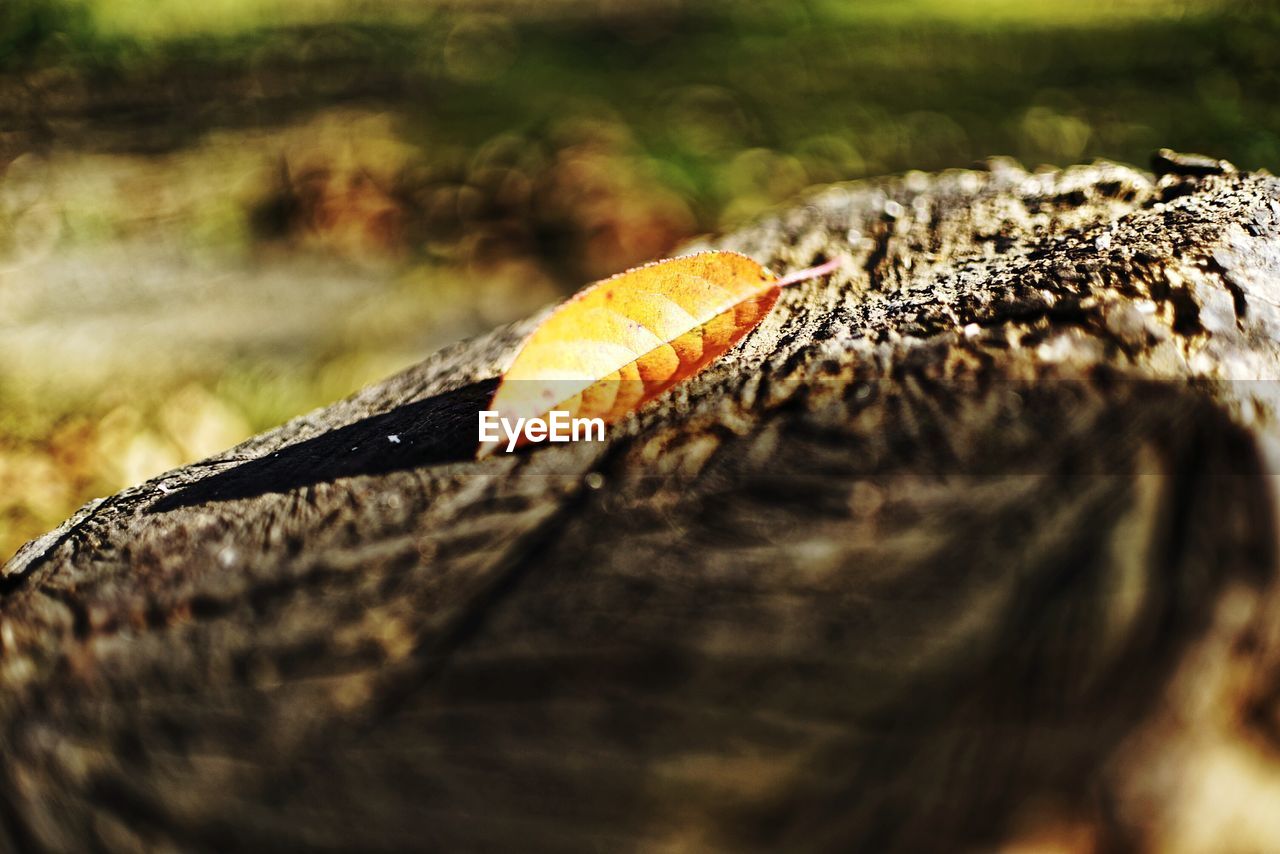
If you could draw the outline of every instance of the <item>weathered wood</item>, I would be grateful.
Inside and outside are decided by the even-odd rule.
[[[1012,165],[839,186],[715,244],[744,251],[781,271],[843,256],[843,273],[788,290],[771,317],[728,357],[593,445],[553,446],[472,463],[476,411],[529,322],[442,351],[412,370],[205,461],[89,506],[5,566],[0,604],[0,840],[19,850],[288,848],[560,851],[645,850],[927,851],[1051,837],[1071,844],[1204,851],[1226,842],[1264,851],[1280,839],[1268,804],[1280,782],[1280,624],[1276,592],[1276,380],[1280,365],[1280,181],[1164,152],[1155,177],[1109,163],[1032,175]]]

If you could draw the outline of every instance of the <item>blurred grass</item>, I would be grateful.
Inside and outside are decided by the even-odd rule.
[[[667,252],[680,240],[756,217],[812,184],[907,170],[964,166],[992,154],[1011,154],[1031,166],[1108,158],[1140,164],[1160,145],[1209,153],[1252,169],[1280,164],[1279,11],[1269,2],[910,0],[685,3],[680,0],[490,0],[465,4],[334,0],[12,0],[0,6],[0,459],[0,556],[59,521],[81,503],[212,452],[422,358],[441,343],[520,316],[581,283]]]

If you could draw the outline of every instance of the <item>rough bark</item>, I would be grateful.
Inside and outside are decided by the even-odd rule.
[[[1033,175],[1011,164],[839,186],[714,244],[744,251],[780,271],[842,256],[843,273],[788,290],[771,316],[724,360],[614,429],[606,443],[547,447],[473,463],[475,413],[529,322],[447,349],[401,375],[198,464],[92,504],[5,566],[0,604],[0,842],[21,850],[284,848],[467,851],[733,850],[840,851],[966,850],[1012,840],[1157,850],[1272,849],[1280,834],[1268,805],[1280,786],[1280,682],[1276,582],[1276,375],[1280,373],[1280,181],[1221,163],[1163,153],[1154,176],[1109,163]]]

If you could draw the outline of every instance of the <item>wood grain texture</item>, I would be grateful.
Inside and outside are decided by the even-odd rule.
[[[763,324],[716,364],[615,427],[604,445],[548,446],[474,463],[475,413],[532,321],[442,351],[405,373],[225,452],[90,506],[7,564],[0,585],[0,844],[13,850],[876,851],[987,850],[1053,840],[1071,850],[1267,850],[1280,834],[1266,805],[1280,786],[1280,626],[1276,590],[1276,382],[1280,367],[1280,181],[1164,152],[1158,177],[1108,163],[1032,175],[1013,165],[837,186],[713,245],[747,253],[778,273],[845,256],[844,273],[787,289]]]

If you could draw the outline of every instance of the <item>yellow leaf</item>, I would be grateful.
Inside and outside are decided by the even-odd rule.
[[[575,418],[600,418],[606,423],[614,422],[700,370],[737,343],[762,320],[775,303],[781,286],[831,272],[835,261],[779,279],[754,260],[734,252],[713,251],[653,263],[621,273],[590,286],[560,306],[521,344],[489,407],[506,420],[542,418],[555,409]],[[479,456],[489,455],[500,443],[485,442],[479,449]]]

